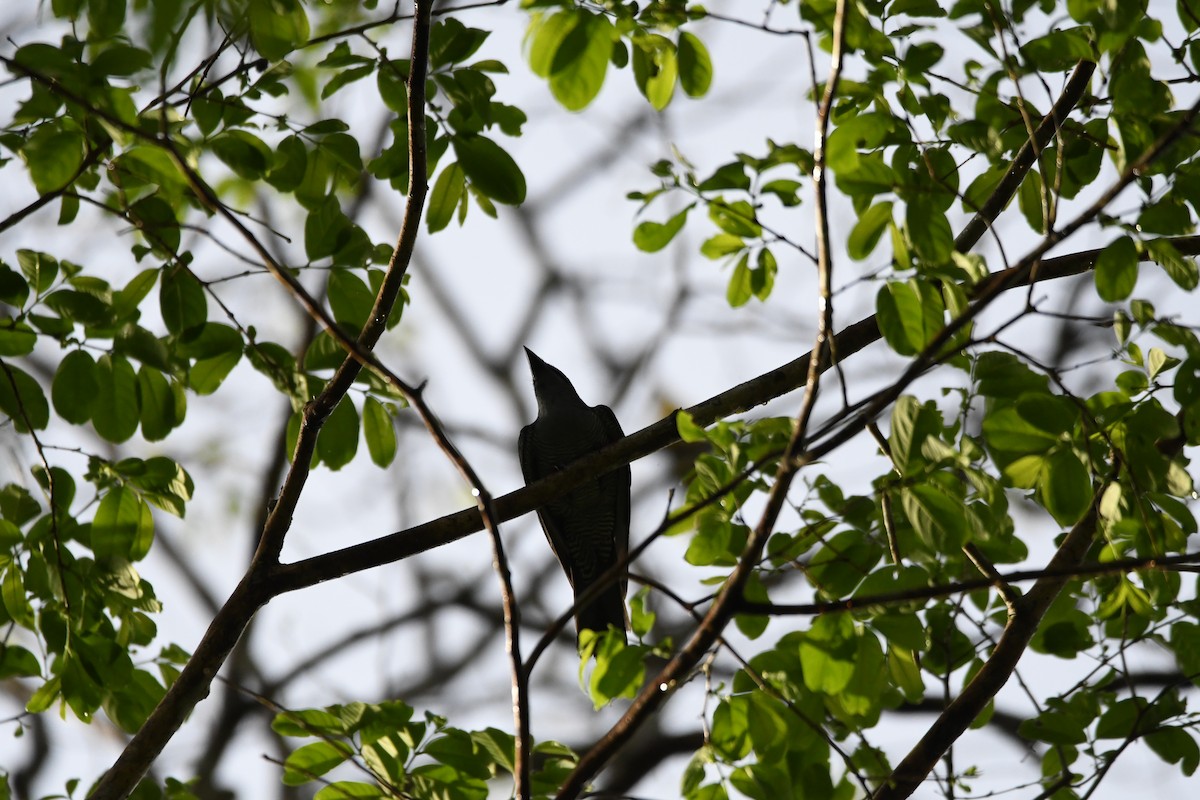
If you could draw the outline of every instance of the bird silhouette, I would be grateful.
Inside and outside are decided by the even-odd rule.
[[[627,631],[625,599],[627,580],[623,577],[614,580],[591,601],[580,605],[579,600],[607,569],[624,557],[628,550],[631,472],[626,465],[591,479],[562,496],[548,501],[537,513],[548,540],[573,589],[577,604],[575,616],[578,633],[587,628],[602,633],[611,625],[623,633]],[[585,405],[566,375],[525,347],[532,374],[539,416],[520,432],[519,457],[527,485],[561,469],[577,459],[625,436],[610,407]]]

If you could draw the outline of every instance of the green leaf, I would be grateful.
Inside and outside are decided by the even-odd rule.
[[[642,657],[648,648],[642,646],[625,644],[624,637],[620,632],[610,629],[589,644],[581,640],[583,652],[581,667],[586,663],[589,649],[595,656],[595,666],[591,674],[588,688],[595,707],[599,709],[613,699],[620,697],[634,697],[646,677]]]
[[[462,62],[478,51],[489,35],[488,31],[467,27],[457,19],[452,17],[444,17],[434,24],[430,36],[430,63],[436,67]]]
[[[302,185],[309,165],[309,154],[300,136],[292,135],[283,139],[275,149],[270,169],[265,178],[270,185],[282,192],[293,192]]]
[[[781,178],[769,181],[761,186],[762,194],[774,194],[786,208],[800,205],[802,201],[798,194],[803,185],[799,181]]]
[[[1067,527],[1074,525],[1083,515],[1091,504],[1093,493],[1092,481],[1087,468],[1073,451],[1063,447],[1051,455],[1047,460],[1038,484],[1039,496],[1044,506],[1058,524]]]
[[[1161,266],[1178,286],[1187,291],[1195,289],[1200,282],[1200,277],[1195,260],[1182,256],[1170,241],[1164,238],[1157,238],[1147,241],[1145,245],[1152,259]]]
[[[1043,207],[1044,189],[1040,172],[1032,168],[1026,175],[1019,188],[1018,197],[1018,202],[1020,210],[1032,230],[1039,233],[1044,233],[1044,216]]]
[[[829,135],[826,147],[826,162],[830,169],[842,176],[852,175],[864,168],[871,170],[868,164],[872,161],[859,150],[875,150],[889,140],[896,128],[898,121],[890,114],[879,112],[857,114],[840,123]]]
[[[235,129],[224,131],[210,140],[210,145],[214,154],[241,178],[253,181],[261,179],[271,167],[274,160],[271,150],[262,140],[245,130]]]
[[[160,270],[152,268],[143,270],[128,282],[124,288],[115,292],[113,298],[113,313],[118,320],[122,320],[135,314],[142,301],[146,298],[160,275]]]
[[[707,438],[704,428],[696,424],[691,414],[685,410],[681,410],[676,413],[675,417],[677,430],[681,437],[682,441],[689,443],[706,442]]]
[[[977,382],[977,391],[986,397],[999,398],[1015,398],[1027,392],[1034,393],[1048,393],[1049,387],[1048,379],[1045,375],[1036,373],[1010,353],[992,351],[981,354],[974,364],[974,375]]]
[[[344,780],[333,782],[323,786],[314,796],[314,800],[375,800],[379,798],[389,798],[394,795],[384,791],[378,784]]]
[[[126,23],[126,0],[94,0],[87,3],[87,16],[90,38],[94,40],[105,40],[115,37],[122,29]]]
[[[739,237],[754,238],[762,236],[762,227],[758,222],[754,207],[748,201],[740,201],[728,202],[722,199],[718,199],[709,204],[709,218],[725,233]]]
[[[377,75],[377,87],[381,98],[388,109],[406,119],[408,111],[408,97],[407,86],[405,81],[409,67],[407,61],[400,62],[389,60],[380,65]],[[403,64],[403,75],[400,68]]]
[[[285,710],[276,714],[271,723],[271,730],[281,736],[290,737],[335,736],[343,735],[347,732],[346,725],[341,717],[324,709],[298,709],[296,710]]]
[[[668,245],[683,227],[689,212],[696,204],[692,203],[663,223],[651,221],[644,221],[636,227],[633,236],[633,242],[638,249],[647,252],[656,252]]]
[[[375,71],[375,64],[372,62],[367,64],[340,70],[326,83],[321,92],[321,99],[327,99],[345,86],[356,81],[366,77]]]
[[[297,0],[250,0],[248,12],[250,38],[256,50],[269,60],[281,59],[293,50],[308,41],[310,34],[309,21],[303,5]]]
[[[1094,274],[1096,289],[1101,299],[1107,302],[1116,302],[1128,298],[1133,290],[1138,278],[1138,255],[1136,246],[1130,236],[1123,236],[1106,246],[1097,257]]]
[[[98,560],[108,562],[119,560],[135,561],[144,557],[149,550],[154,531],[153,518],[148,506],[134,491],[122,486],[117,486],[110,490],[102,499],[94,517],[91,528],[91,546]]]
[[[331,741],[320,741],[304,745],[291,753],[284,762],[283,784],[291,786],[304,784],[328,772],[341,764],[353,755],[352,747],[343,742],[335,740]]]
[[[766,615],[738,614],[734,619],[736,626],[741,633],[751,639],[759,638],[767,628],[770,618]],[[744,599],[750,602],[761,603],[769,603],[770,599],[766,589],[757,573],[751,573],[744,587],[743,594]]]
[[[528,58],[532,73],[543,78],[549,78],[558,53],[566,39],[576,27],[585,21],[582,13],[561,12],[543,17],[535,22],[530,32]]]
[[[756,260],[757,264],[751,271],[751,289],[755,297],[761,301],[766,301],[773,290],[775,280],[778,270],[778,262],[770,249],[764,247],[758,251]]]
[[[656,33],[635,37],[632,60],[634,77],[639,90],[655,110],[660,111],[664,110],[672,98],[678,74],[678,68],[675,45],[668,39]]]
[[[940,294],[926,281],[914,278],[903,282],[891,281],[881,288],[877,296],[876,308],[879,328],[890,347],[900,355],[912,356],[923,350],[943,327],[944,308]]]
[[[887,566],[868,577],[854,594],[857,598],[908,590],[917,590],[930,586],[929,572],[919,567],[905,567]],[[927,633],[920,618],[912,614],[895,612],[881,615],[872,620],[871,625],[890,642],[911,651],[923,651],[928,648]],[[875,576],[879,576],[876,582],[871,583]]]
[[[559,43],[549,67],[549,83],[552,94],[569,111],[579,111],[589,105],[599,93],[603,85],[617,32],[605,16],[577,10],[578,21]]]
[[[1054,72],[1071,69],[1080,60],[1095,60],[1097,56],[1089,40],[1090,27],[1082,27],[1060,29],[1029,41],[1019,49],[1021,54],[1032,63],[1036,69]]]
[[[719,233],[705,241],[701,247],[701,254],[710,259],[715,260],[731,254],[739,252],[746,247],[745,241],[739,236],[727,233]]]
[[[242,334],[230,326],[222,323],[208,322],[199,327],[191,329],[178,337],[175,343],[175,354],[183,358],[190,359],[204,359],[231,352],[240,352],[244,345]]]
[[[136,375],[129,361],[122,356],[105,354],[98,359],[96,372],[97,390],[92,409],[92,423],[97,433],[109,442],[120,443],[129,439],[137,429],[140,419]]]
[[[1170,646],[1174,654],[1181,673],[1195,685],[1200,685],[1200,625],[1185,621],[1178,621],[1171,627],[1170,636]]]
[[[128,485],[137,489],[145,501],[163,510],[182,518],[186,509],[186,502],[192,498],[194,484],[190,476],[179,464],[162,455],[146,459],[128,458],[116,463],[113,468],[122,475]]]
[[[21,544],[24,540],[24,536],[20,529],[11,520],[0,518],[0,548],[7,550]],[[69,501],[64,503],[60,501],[56,504],[64,507],[69,505]],[[42,471],[41,475],[46,474]],[[51,468],[56,470],[59,468]]]
[[[36,617],[28,597],[19,562],[14,561],[8,564],[3,580],[0,584],[0,594],[3,600],[3,608],[11,619],[24,627],[32,630],[36,629]]]
[[[922,404],[915,398],[909,395],[902,395],[895,403],[890,421],[889,442],[892,458],[901,475],[908,476],[919,472],[927,462],[922,455],[923,446],[930,437],[936,438],[940,436],[943,424],[941,413],[931,403]]]
[[[749,192],[752,183],[746,173],[746,165],[740,161],[733,161],[724,164],[719,167],[710,175],[698,183],[695,187],[702,192],[706,192],[730,189],[735,189]],[[762,190],[766,191],[765,185]]]
[[[892,212],[893,208],[892,202],[886,201],[872,206],[858,218],[848,238],[847,250],[850,257],[856,260],[863,260],[873,252],[883,232],[893,220]]]
[[[430,194],[426,221],[429,232],[434,233],[447,227],[464,194],[465,188],[465,173],[456,161],[444,168],[438,177]]]
[[[23,307],[29,295],[29,286],[23,277],[4,263],[0,262],[0,301],[19,309]]]
[[[178,265],[163,269],[159,297],[162,316],[168,330],[173,333],[180,334],[186,333],[204,324],[207,319],[207,302],[203,286],[190,270],[183,266]]]
[[[640,639],[644,639],[652,631],[657,615],[650,608],[647,601],[649,593],[648,587],[644,587],[629,600],[630,628],[634,635]]]
[[[846,688],[854,674],[854,659],[857,649],[853,629],[853,623],[848,615],[837,614],[818,617],[800,643],[799,652],[805,686],[811,691],[836,696]]]
[[[1002,472],[1004,476],[1009,479],[1013,486],[1024,489],[1030,489],[1035,487],[1042,476],[1046,467],[1047,459],[1042,455],[1026,455],[1019,457],[1004,465]]]
[[[32,430],[43,430],[49,422],[49,404],[39,383],[31,376],[16,366],[0,361],[0,410],[11,419],[17,431],[24,433]]]
[[[362,421],[363,433],[371,459],[377,466],[385,468],[391,464],[395,456],[397,443],[393,421],[385,406],[373,397],[365,397]]]
[[[913,486],[902,488],[900,494],[901,504],[911,524],[925,543],[940,553],[959,548],[966,541],[968,528],[964,505],[959,498],[952,497],[932,484],[918,484]]]
[[[1150,375],[1150,380],[1157,380],[1160,374],[1173,368],[1180,366],[1180,360],[1174,359],[1165,353],[1162,348],[1151,348],[1146,355],[1146,374]]]
[[[735,695],[725,699],[717,708],[713,715],[712,725],[709,739],[714,750],[722,757],[730,761],[736,761],[748,755],[752,745],[749,734],[749,713],[750,701],[747,695]]]
[[[703,42],[692,33],[684,31],[680,33],[678,45],[678,67],[680,83],[684,91],[689,97],[698,98],[707,94],[711,85],[713,70],[711,59]]]
[[[30,286],[39,294],[45,293],[53,284],[59,273],[60,267],[58,260],[48,254],[27,249],[18,249],[17,254],[19,267],[27,279]]]
[[[163,439],[183,421],[180,413],[185,407],[186,401],[182,391],[178,392],[159,369],[144,365],[138,372],[138,391],[140,410],[140,421],[143,437],[148,441],[158,441]]]
[[[1192,776],[1200,764],[1200,748],[1189,731],[1181,727],[1164,727],[1146,734],[1143,739],[1149,747],[1167,763],[1179,764],[1183,775]]]
[[[18,356],[27,355],[33,351],[37,338],[37,333],[24,322],[15,322],[10,319],[0,319],[0,356]]]
[[[906,227],[917,254],[927,265],[939,265],[948,262],[954,249],[954,237],[945,213],[925,194],[910,199],[906,207]]]
[[[38,129],[29,139],[20,152],[27,165],[35,188],[41,195],[64,189],[83,163],[85,158],[85,140],[82,134],[76,131],[62,130],[55,126],[47,125]]]
[[[1041,741],[1056,745],[1072,745],[1081,744],[1087,741],[1086,725],[1081,725],[1080,721],[1062,712],[1049,710],[1032,719],[1027,719],[1020,723],[1019,732],[1023,738],[1033,741]]]
[[[749,265],[749,254],[744,252],[736,265],[730,278],[727,288],[727,301],[731,307],[736,308],[746,304],[753,295],[752,274]]]
[[[991,450],[1013,456],[1031,454],[1043,454],[1058,442],[1058,436],[1047,432],[1025,420],[1014,405],[1003,405],[993,409],[984,419],[981,428],[986,443]]]
[[[744,547],[748,531],[744,525],[734,524],[716,514],[702,514],[697,521],[696,529],[684,557],[687,562],[696,566],[722,565],[727,566],[736,563],[736,556]]]
[[[198,359],[191,367],[188,372],[188,386],[199,395],[208,395],[216,391],[224,380],[241,359],[242,354],[241,350],[233,350],[208,358]]]
[[[61,680],[60,676],[54,676],[35,691],[26,704],[26,711],[30,713],[40,713],[48,709],[60,695],[61,689]]]
[[[1080,407],[1070,398],[1058,395],[1029,393],[1017,399],[1016,408],[1020,417],[1042,431],[1056,437],[1072,431],[1078,422],[1081,415]]]
[[[33,653],[23,647],[13,644],[0,643],[0,681],[16,677],[41,677],[41,667],[37,658]],[[9,615],[15,617],[9,609]]]
[[[351,238],[354,225],[344,214],[335,195],[329,195],[322,199],[309,213],[305,222],[305,246],[306,254],[310,261],[315,261],[332,256],[348,244]]]
[[[318,436],[316,449],[321,461],[332,470],[336,471],[352,461],[357,449],[359,434],[359,416],[350,397],[343,397],[325,423]]]
[[[150,245],[153,251],[164,259],[170,259],[176,256],[181,242],[179,223],[174,211],[168,203],[158,196],[151,196],[140,200],[130,206],[128,213],[130,218],[135,224],[142,236]]]
[[[472,186],[494,201],[509,205],[518,205],[524,201],[526,193],[525,177],[511,156],[492,140],[480,135],[459,135],[453,137],[452,143],[458,158],[458,162]]]
[[[166,345],[150,331],[133,323],[127,323],[118,330],[113,340],[113,352],[137,359],[144,364],[162,371],[170,371],[174,366]]]
[[[334,269],[330,271],[327,289],[330,307],[333,311],[335,321],[342,325],[350,326],[356,331],[361,329],[368,320],[376,298],[364,281],[350,270],[344,269]]]
[[[111,324],[111,309],[101,298],[89,293],[67,289],[58,289],[45,297],[44,304],[54,311],[64,320],[91,326],[105,326]]]
[[[130,76],[150,67],[152,62],[152,54],[143,49],[125,44],[117,43],[110,46],[94,58],[90,66],[94,72],[104,75]]]

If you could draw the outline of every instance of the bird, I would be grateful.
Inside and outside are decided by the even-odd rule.
[[[575,593],[577,639],[586,628],[603,634],[611,625],[623,634],[627,633],[626,596],[627,579],[623,576],[610,582],[592,601],[580,605],[579,600],[604,572],[626,556],[629,541],[631,472],[628,464],[589,480],[562,496],[549,501],[537,511],[541,526]],[[526,484],[530,484],[625,436],[613,411],[605,405],[587,406],[564,373],[546,362],[526,347],[538,409],[537,418],[521,430],[518,444],[520,462]]]

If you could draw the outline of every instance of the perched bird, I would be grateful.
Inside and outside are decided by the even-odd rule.
[[[627,464],[587,482],[540,508],[538,514],[543,530],[574,591],[577,601],[598,578],[628,552],[631,471]],[[624,436],[612,409],[602,405],[590,407],[583,402],[566,376],[526,348],[538,407],[537,419],[522,429],[519,440],[519,457],[527,485]],[[623,632],[627,631],[625,602],[627,580],[623,576],[604,588],[595,599],[575,609],[577,630],[589,629],[603,633],[611,625]]]

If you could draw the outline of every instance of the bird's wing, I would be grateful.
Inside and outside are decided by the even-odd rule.
[[[518,453],[524,479],[527,485],[540,477],[536,463],[536,456],[532,449],[533,425],[529,424],[521,429],[518,442]]]
[[[543,506],[537,510],[538,519],[554,554],[567,576],[573,588],[575,581],[572,562],[566,539],[561,530],[558,522],[548,507]],[[532,423],[521,430],[518,443],[518,452],[524,478],[527,485],[545,476],[550,470],[540,463],[534,441],[536,435],[533,430],[534,424]]]
[[[614,542],[618,560],[625,558],[629,545],[630,519],[631,467],[627,464],[615,469],[605,477],[605,481],[611,481],[614,486],[613,496],[616,506],[614,510]],[[603,428],[607,445],[624,438],[624,432],[615,414],[609,407],[601,405],[592,408]],[[627,580],[623,579],[621,583],[622,597],[626,594]]]

